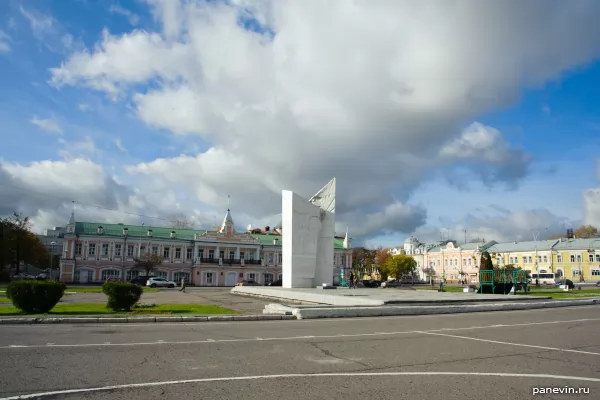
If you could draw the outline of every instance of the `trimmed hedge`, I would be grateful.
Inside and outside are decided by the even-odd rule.
[[[57,304],[64,295],[65,287],[64,283],[52,281],[24,280],[10,282],[7,288],[6,293],[7,297],[11,300],[14,306],[24,312],[32,314],[47,313]]]
[[[103,293],[108,296],[107,308],[108,308],[114,311],[130,311],[133,306],[138,302],[143,292],[143,288],[138,285],[126,282],[111,281],[107,281],[102,286]]]

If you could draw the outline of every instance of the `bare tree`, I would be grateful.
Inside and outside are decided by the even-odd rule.
[[[187,218],[177,220],[173,221],[173,226],[171,226],[175,229],[196,229],[196,225],[194,222]]]

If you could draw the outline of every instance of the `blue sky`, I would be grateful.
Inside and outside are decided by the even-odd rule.
[[[151,178],[164,183],[183,208],[190,207],[197,213],[219,211],[226,196],[213,185],[190,188],[176,177],[177,170],[148,177],[127,173],[127,167],[143,163],[151,163],[157,159],[192,162],[181,155],[194,157],[207,151],[222,133],[186,134],[175,132],[166,121],[153,122],[141,116],[133,94],[146,94],[167,89],[166,78],[145,80],[140,83],[118,82],[128,87],[116,101],[100,90],[93,90],[81,83],[54,87],[49,84],[52,77],[51,69],[66,65],[73,54],[82,52],[95,53],[106,29],[115,38],[140,30],[166,35],[162,30],[167,17],[156,9],[152,10],[144,1],[79,0],[75,1],[46,0],[33,2],[11,1],[0,2],[0,49],[0,82],[0,132],[2,139],[1,162],[25,166],[44,160],[56,162],[84,156],[102,167],[107,176],[140,192],[152,187]],[[418,185],[409,187],[410,196],[404,196],[407,204],[413,207],[424,206],[427,211],[426,225],[434,230],[447,225],[458,226],[469,216],[479,215],[484,219],[497,214],[490,206],[501,205],[509,211],[547,209],[558,218],[565,217],[578,224],[583,221],[582,191],[598,186],[598,162],[600,151],[600,117],[597,106],[600,102],[600,63],[593,56],[573,69],[562,70],[560,78],[546,82],[540,87],[522,86],[511,104],[495,105],[488,112],[463,120],[464,128],[475,121],[499,130],[508,145],[533,155],[528,175],[518,181],[516,189],[507,189],[500,184],[489,189],[475,178],[471,169],[456,170],[456,176],[469,185],[469,189],[461,190],[449,184],[443,168],[429,171]],[[365,238],[371,243],[393,244],[401,241],[408,235],[407,228],[387,234],[374,228]],[[249,210],[240,210],[241,223],[253,222],[262,224],[266,215]],[[265,33],[256,20],[241,22],[246,29]],[[210,190],[216,190],[219,201],[211,204]],[[182,167],[181,175],[188,174],[193,167]],[[189,177],[188,183],[203,178]],[[298,187],[312,187],[303,181]],[[253,186],[248,177],[244,182]],[[180,43],[187,42],[183,34]]]

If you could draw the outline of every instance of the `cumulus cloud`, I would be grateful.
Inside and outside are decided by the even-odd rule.
[[[132,186],[118,182],[115,177],[111,177],[103,167],[87,159],[81,158],[75,158],[67,160],[34,162],[26,165],[15,163],[0,163],[0,215],[7,215],[18,211],[30,217],[36,231],[40,232],[52,226],[64,226],[67,222],[72,209],[72,202],[75,202],[78,219],[103,222],[144,223],[151,225],[169,226],[172,221],[186,219],[201,221],[216,221],[216,216],[190,208],[182,208],[171,191],[166,191],[150,199]]]
[[[114,4],[109,7],[109,12],[115,14],[121,15],[127,18],[130,24],[136,26],[139,22],[139,16],[131,11],[126,9],[121,6],[117,4]]]
[[[466,230],[467,242],[476,239],[495,240],[499,242],[506,241],[530,241],[536,238],[540,240],[557,233],[564,234],[567,228],[577,226],[582,221],[573,221],[557,215],[546,209],[523,210],[511,211],[492,207],[497,213],[482,215],[468,215],[456,224],[443,228],[424,226],[418,228],[412,233],[422,242],[432,242],[447,239],[457,240],[460,244],[464,242]]]
[[[512,147],[497,129],[476,123],[462,130],[482,113],[504,107],[517,99],[523,87],[540,85],[600,55],[599,3],[593,0],[576,3],[538,1],[522,2],[442,1],[436,0],[413,3],[393,1],[363,1],[299,2],[295,1],[223,2],[146,0],[163,29],[159,32],[135,31],[115,36],[106,31],[92,50],[74,53],[52,71],[51,84],[81,86],[106,93],[110,98],[131,100],[138,118],[149,125],[179,135],[199,135],[209,147],[197,155],[154,160],[130,166],[129,173],[144,177],[151,187],[169,186],[187,190],[203,203],[215,205],[228,194],[246,200],[239,210],[258,218],[279,209],[281,189],[291,189],[308,196],[334,176],[338,177],[339,220],[364,235],[409,231],[424,221],[424,209],[407,205],[413,190],[433,171],[463,164],[479,173],[485,182],[514,183],[526,175],[530,158],[524,151]]]

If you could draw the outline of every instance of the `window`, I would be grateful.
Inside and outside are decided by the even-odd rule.
[[[109,250],[109,245],[107,244],[102,244],[102,256],[108,256]]]
[[[448,261],[446,258],[444,261],[444,266],[448,266]]]
[[[192,259],[193,255],[193,248],[187,248],[186,251],[186,259],[188,260]]]
[[[158,246],[152,246],[152,250],[151,250],[153,255],[158,255]]]
[[[253,261],[254,259],[254,255],[256,255],[252,252],[249,252],[248,255],[248,260],[249,260]]]
[[[198,249],[197,256],[198,257],[202,259],[203,257],[204,259],[204,249]]]
[[[224,259],[225,257],[225,253],[224,251],[220,251],[219,254],[220,259]]]
[[[163,251],[163,257],[164,259],[168,259],[170,255],[170,248],[164,248]]]
[[[596,254],[596,262],[600,262],[600,254]]]
[[[582,258],[581,254],[579,254],[575,257],[577,258],[577,262],[581,263],[582,262]]]
[[[96,245],[94,244],[89,244],[88,251],[88,255],[93,256],[96,254]]]
[[[271,264],[273,264],[274,260],[273,253],[269,253],[268,259],[268,263]]]
[[[580,274],[580,270],[578,269],[573,269],[572,271],[572,275],[575,276],[579,276]]]
[[[101,274],[101,280],[104,281],[108,280],[109,279],[119,279],[120,275],[120,271],[119,270],[109,269],[107,270],[103,270]]]
[[[341,264],[343,268],[346,264],[346,258],[345,256],[341,256]],[[280,256],[281,258],[281,255]]]
[[[82,245],[81,243],[77,243],[75,247],[75,255],[77,256],[81,256],[82,254]]]
[[[121,256],[122,246],[121,244],[116,244],[115,247],[115,255],[116,257],[120,257]]]
[[[599,276],[600,278],[600,270],[598,270],[594,269],[596,270],[591,270],[591,276]]]
[[[166,280],[168,276],[168,273],[165,271],[155,271],[150,274],[158,278],[164,279]]]
[[[562,255],[557,255],[557,261],[558,263],[562,263],[563,262],[562,259]]]
[[[176,248],[175,251],[175,259],[181,259],[181,248]]]
[[[229,251],[229,259],[232,260],[235,258],[235,251]]]
[[[206,272],[205,275],[205,284],[208,285],[213,285],[213,273],[211,272]]]
[[[186,283],[190,283],[190,273],[188,272],[175,272],[174,275],[174,281],[179,284],[180,283],[182,279],[184,279]]]
[[[440,264],[440,260],[438,260],[440,259],[436,260],[436,263],[439,268]]]
[[[132,245],[128,245],[127,248],[127,257],[133,257],[134,255],[134,246]]]
[[[528,256],[528,263],[532,263],[532,257],[530,256]]]
[[[139,276],[140,275],[140,271],[136,270],[128,270],[126,274],[126,280],[129,281],[130,281],[135,278]]]
[[[469,265],[470,267],[471,263],[471,258],[467,258],[467,265]]]
[[[245,259],[245,252],[240,252],[240,259]]]
[[[282,255],[280,252],[278,255],[278,264],[282,264]],[[342,265],[344,265],[344,259],[342,256]]]
[[[543,258],[543,262],[546,263],[548,262],[548,259],[546,255],[544,255]]]
[[[575,262],[575,256],[573,255],[570,256],[570,261],[573,262]]]
[[[465,258],[463,258],[462,261],[462,265],[466,265],[467,263]]]
[[[537,261],[539,264],[542,260],[541,256],[538,255],[537,257]]]
[[[267,285],[273,282],[273,274],[265,274],[264,277],[265,285]]]
[[[247,280],[252,281],[256,281],[256,274],[254,273],[248,273],[247,278]]]
[[[457,266],[458,264],[458,259],[455,258],[454,261],[454,266]]]
[[[589,262],[593,262],[594,260],[594,256],[593,254],[589,254]]]
[[[211,260],[213,260],[215,255],[215,251],[213,250],[209,250],[208,257]]]

